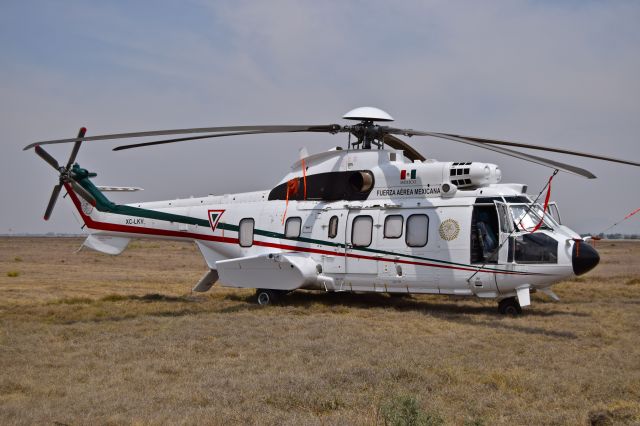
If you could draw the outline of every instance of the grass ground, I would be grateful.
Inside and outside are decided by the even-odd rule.
[[[494,301],[426,296],[394,299],[384,295],[327,294],[302,292],[289,295],[285,306],[256,307],[249,292],[217,288],[202,296],[189,292],[206,267],[193,246],[176,243],[135,242],[118,258],[85,251],[73,253],[81,239],[1,238],[0,243],[0,424],[199,424],[203,423],[294,424],[379,424],[396,419],[419,418],[425,424],[640,424],[640,242],[599,242],[602,264],[588,275],[553,287],[562,300],[556,303],[534,294],[532,307],[520,318],[498,316]]]

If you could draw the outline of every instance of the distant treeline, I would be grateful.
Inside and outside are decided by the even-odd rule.
[[[627,234],[615,233],[607,234],[601,233],[596,236],[602,239],[632,239],[630,240],[640,239],[640,235],[636,234]]]

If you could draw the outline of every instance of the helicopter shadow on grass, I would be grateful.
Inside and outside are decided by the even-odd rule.
[[[72,305],[83,306],[89,309],[84,317],[69,319],[63,315],[49,314],[48,321],[68,325],[79,323],[95,323],[125,321],[144,316],[155,317],[178,317],[197,314],[203,312],[203,308],[194,305],[204,301],[200,298],[189,296],[176,296],[157,293],[150,293],[142,295],[132,295],[110,294],[99,299],[81,298],[65,298],[48,303],[46,306],[63,305]],[[120,302],[131,302],[137,304],[144,304],[165,303],[165,308],[156,310],[138,312],[134,309],[124,312],[110,307]],[[99,309],[99,311],[91,311],[92,307]]]
[[[106,296],[101,298],[100,301],[110,302],[125,301],[157,302],[194,302],[199,300],[193,297],[187,296],[174,296],[157,293],[148,293],[141,296],[137,295],[119,295],[115,294]]]
[[[574,339],[578,336],[571,331],[553,330],[515,323],[512,317],[500,315],[494,306],[462,304],[457,302],[463,299],[451,298],[436,302],[421,300],[408,296],[389,297],[388,295],[368,293],[361,294],[351,293],[325,293],[302,291],[298,291],[289,294],[282,299],[280,305],[311,309],[316,305],[323,305],[327,307],[337,307],[359,309],[382,308],[405,312],[416,312],[459,324],[495,328],[526,333],[566,339]],[[588,317],[590,314],[545,309],[544,311],[536,310],[526,310],[522,318],[532,317],[537,318],[551,317],[561,315]],[[248,303],[255,303],[254,297],[248,296],[228,295],[227,298],[237,301],[244,301]]]

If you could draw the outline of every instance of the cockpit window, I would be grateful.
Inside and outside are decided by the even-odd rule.
[[[559,226],[559,222],[557,222],[553,216],[550,211],[549,205],[546,212],[544,212],[543,208],[544,207],[539,204],[535,204],[537,214],[540,216],[544,215],[545,222],[549,227],[554,228],[558,226]]]
[[[557,204],[554,202],[550,203],[549,202],[548,211],[549,213],[552,217],[558,224],[562,224]]]
[[[515,237],[515,259],[516,263],[558,263],[558,241],[544,233],[537,232],[532,234],[523,234]]]
[[[534,229],[543,217],[544,219],[539,229],[552,229],[558,225],[551,217],[548,213],[543,214],[543,208],[538,204],[530,205],[532,204],[511,204],[510,206],[514,222],[518,231],[530,231]]]

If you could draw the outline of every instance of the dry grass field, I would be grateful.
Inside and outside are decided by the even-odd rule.
[[[1,238],[0,243],[0,424],[382,424],[414,419],[423,424],[640,424],[640,242],[599,242],[602,264],[588,275],[554,287],[562,300],[556,303],[536,294],[526,314],[516,318],[497,315],[495,302],[427,296],[394,299],[384,295],[329,294],[301,292],[290,295],[283,306],[256,307],[249,292],[214,287],[207,295],[192,295],[189,290],[205,270],[204,262],[192,245],[160,242],[135,242],[118,258],[87,251],[74,253],[82,239],[62,238]]]

